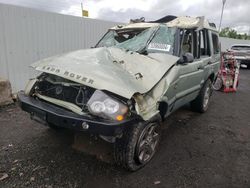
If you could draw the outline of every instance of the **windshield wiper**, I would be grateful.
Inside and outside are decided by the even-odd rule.
[[[160,27],[159,25],[156,30],[155,28],[155,30],[151,35],[147,41],[145,46],[140,49],[135,52],[137,52],[141,54],[148,55],[147,51],[147,47],[156,34]]]

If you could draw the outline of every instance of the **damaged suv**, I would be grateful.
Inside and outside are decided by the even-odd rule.
[[[212,91],[212,83],[218,74],[220,55],[220,47],[218,39],[218,33],[214,24],[209,22],[202,17],[197,18],[167,16],[157,21],[149,22],[138,22],[125,25],[119,25],[110,29],[97,44],[95,48],[76,51],[48,58],[32,64],[33,69],[42,72],[38,77],[30,80],[24,90],[18,93],[21,108],[31,114],[31,118],[53,128],[62,127],[98,135],[106,141],[113,143],[114,147],[114,158],[117,163],[129,170],[134,171],[142,167],[152,159],[158,147],[161,133],[160,124],[173,112],[185,104],[190,103],[193,110],[203,113],[207,111]]]

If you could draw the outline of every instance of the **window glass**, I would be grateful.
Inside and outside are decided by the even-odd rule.
[[[108,47],[113,46],[117,44],[119,43],[117,42],[119,41],[115,40],[115,33],[116,35],[115,31],[109,31],[98,44],[97,48],[98,47],[105,47],[103,46]]]
[[[148,41],[153,34],[157,28],[155,27],[150,28],[146,29],[136,36],[131,39],[127,40],[124,42],[117,44],[116,47],[126,49],[126,50],[137,51],[137,52],[143,49],[146,45]]]
[[[201,56],[205,56],[210,55],[209,46],[208,35],[208,31],[204,29],[200,31],[200,54]]]
[[[193,43],[192,45],[193,41],[192,34],[191,30],[186,30],[184,33],[183,39],[182,48],[181,47],[182,51],[181,54],[184,55],[186,53],[192,53],[193,50],[192,49]]]
[[[204,39],[204,32],[202,31],[200,31],[200,48],[203,50],[205,50]]]
[[[219,43],[218,36],[216,34],[212,33],[212,43],[213,41],[214,54],[218,54],[220,52]]]
[[[161,26],[140,29],[134,28],[126,30],[111,30],[107,33],[105,35],[98,43],[95,47],[111,47],[111,46],[141,53],[145,52],[145,50],[150,53],[159,52],[173,54],[174,49],[174,45],[176,30],[176,28],[169,28],[165,25],[161,25]]]
[[[158,52],[162,52],[166,53],[173,54],[176,29],[177,28],[169,28],[165,26],[160,26],[159,30],[156,33],[154,37],[149,44],[147,48],[147,50],[149,53]]]

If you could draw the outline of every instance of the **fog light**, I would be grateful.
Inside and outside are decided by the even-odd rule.
[[[85,122],[82,123],[82,128],[86,130],[89,128],[89,125]]]

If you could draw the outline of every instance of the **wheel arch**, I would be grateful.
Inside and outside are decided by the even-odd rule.
[[[214,82],[215,78],[215,73],[211,73],[208,78],[209,79],[210,79],[212,83]]]
[[[162,120],[166,119],[165,118],[166,112],[167,114],[168,108],[169,106],[167,102],[163,101],[160,101],[159,104],[158,109]]]

